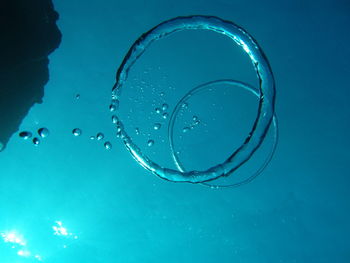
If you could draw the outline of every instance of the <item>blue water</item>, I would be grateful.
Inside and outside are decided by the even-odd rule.
[[[349,42],[350,6],[346,1],[226,1],[128,1],[54,1],[55,7],[60,14],[58,25],[63,35],[61,46],[50,57],[50,82],[46,85],[43,103],[34,106],[19,128],[34,133],[45,126],[51,133],[36,146],[14,134],[0,158],[0,263],[45,262],[103,263],[108,262],[184,262],[221,263],[242,262],[350,262],[350,247],[346,237],[350,234],[349,185],[347,166],[350,160],[348,134],[350,114],[348,103],[349,93],[350,55]],[[132,43],[143,33],[163,21],[181,15],[213,15],[235,22],[253,35],[267,55],[275,76],[277,93],[276,110],[279,120],[279,144],[273,159],[262,175],[246,185],[231,189],[211,189],[205,186],[164,181],[142,168],[130,155],[116,133],[108,108],[117,69]],[[120,102],[121,117],[130,133],[138,128],[146,134],[134,139],[152,159],[164,165],[175,167],[170,157],[166,134],[166,120],[159,121],[162,125],[158,134],[153,128],[157,115],[153,110],[165,102],[172,108],[187,91],[207,81],[230,78],[257,85],[250,61],[232,43],[214,33],[185,32],[155,44],[135,66],[128,89],[123,93]],[[257,99],[242,92],[228,90],[224,93],[203,94],[192,101],[192,112],[180,119],[175,134],[179,138],[188,118],[196,114],[205,123],[190,131],[190,137],[175,141],[183,152],[183,163],[190,168],[207,168],[229,154],[240,142],[254,118]],[[101,131],[105,138],[99,141],[89,139]],[[82,130],[81,136],[72,136],[74,127]],[[106,150],[103,144],[107,141],[112,142],[112,149]],[[146,146],[149,139],[156,141],[152,147]]]

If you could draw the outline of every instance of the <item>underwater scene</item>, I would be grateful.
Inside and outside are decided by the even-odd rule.
[[[5,2],[0,9],[0,263],[161,263],[306,263],[350,262],[350,192],[349,165],[350,91],[350,47],[350,2],[345,0],[293,1],[180,0],[176,1],[59,0],[15,0]]]

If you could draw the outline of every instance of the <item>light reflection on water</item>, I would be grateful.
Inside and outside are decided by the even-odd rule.
[[[23,234],[22,234],[17,230],[6,230],[4,231],[0,231],[0,236],[3,241],[8,249],[11,249],[20,257],[31,259],[37,261],[44,261],[44,256],[40,253],[36,253],[43,249],[39,247],[34,247],[33,244],[29,244],[25,238]],[[55,221],[52,227],[52,231],[47,231],[53,234],[53,236],[57,237],[63,241],[62,249],[66,248],[70,245],[72,241],[78,239],[78,236],[71,232],[63,225],[62,221]],[[49,243],[48,241],[44,243]],[[44,253],[45,251],[41,251]]]

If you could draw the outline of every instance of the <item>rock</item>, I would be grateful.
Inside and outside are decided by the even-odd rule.
[[[0,49],[0,146],[0,151],[4,149],[9,139],[18,129],[22,121],[27,114],[30,108],[36,103],[41,103],[44,95],[44,87],[49,79],[49,71],[48,66],[49,62],[48,55],[58,47],[61,41],[61,34],[56,24],[59,15],[54,9],[53,4],[51,0],[8,0],[2,2],[0,12],[0,32],[1,36]]]

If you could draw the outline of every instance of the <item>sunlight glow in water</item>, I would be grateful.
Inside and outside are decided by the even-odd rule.
[[[32,254],[27,247],[27,242],[25,241],[23,236],[16,231],[7,231],[3,232],[0,232],[0,235],[5,243],[7,243],[11,244],[11,248],[14,249],[18,249],[17,254],[18,256],[23,257],[29,258],[32,257],[39,261],[42,261],[42,257],[40,255],[36,254],[32,256]]]
[[[22,234],[21,234],[16,230],[8,230],[4,231],[0,231],[0,241],[1,239],[8,244],[8,248],[12,250],[13,249],[15,254],[20,257],[27,258],[31,260],[44,261],[42,255],[37,253],[37,248],[33,248],[32,246],[28,246],[27,242]],[[78,239],[78,236],[71,232],[65,227],[61,221],[55,221],[52,227],[54,237],[55,236],[60,237],[61,240],[63,237],[63,240],[59,242],[63,242],[62,247],[67,248],[73,240]],[[1,261],[1,255],[2,251],[0,251],[0,263]],[[48,228],[48,232],[50,233],[50,228]]]
[[[28,257],[32,254],[27,250],[19,250],[17,253],[19,256]]]
[[[12,243],[17,244],[21,246],[25,246],[27,242],[23,241],[23,237],[18,235],[15,231],[9,231],[11,232],[7,232],[1,233],[1,235],[5,243]]]
[[[68,234],[68,232],[66,228],[62,226],[62,222],[60,221],[56,221],[56,224],[58,225],[55,225],[52,227],[54,231],[54,235],[56,235],[61,236],[59,235],[67,236]]]
[[[69,232],[66,227],[64,227],[62,222],[60,221],[55,221],[55,225],[51,227],[54,231],[54,235],[58,236],[62,236],[71,238],[78,239],[78,236],[73,234],[74,233]]]

